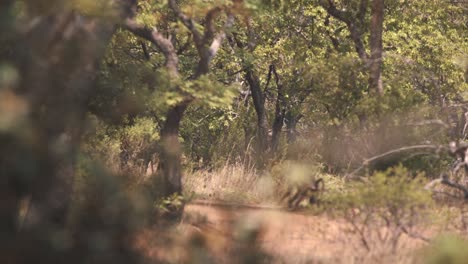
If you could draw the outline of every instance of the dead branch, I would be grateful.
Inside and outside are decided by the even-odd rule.
[[[468,188],[458,183],[451,181],[445,173],[444,175],[442,175],[440,183],[441,183],[448,186],[459,190],[463,192],[464,194],[464,199],[467,200],[468,200]]]
[[[450,180],[446,174],[443,174],[440,178],[433,180],[427,184],[425,185],[424,189],[429,190],[435,192],[432,190],[435,185],[435,184],[439,183],[461,191],[464,193],[464,199],[467,200],[468,200],[468,188],[460,184]],[[444,193],[442,193],[448,195],[450,194]]]
[[[437,125],[441,126],[445,128],[449,128],[449,124],[448,126],[446,123],[439,119],[436,119],[432,120],[426,120],[418,122],[409,123],[406,125],[413,126],[420,126],[433,125]]]
[[[365,160],[364,161],[361,166],[345,176],[345,179],[351,178],[349,179],[355,178],[355,175],[370,164],[371,163],[377,160],[388,156],[393,154],[414,150],[432,150],[432,152],[437,152],[443,147],[435,145],[416,145],[412,146],[407,146],[392,150],[386,152],[370,158]]]
[[[449,154],[456,159],[456,165],[454,169],[453,170],[454,173],[456,173],[462,168],[464,168],[465,174],[466,175],[468,175],[468,143],[464,142],[457,142],[459,143],[454,142],[450,142],[449,147]]]

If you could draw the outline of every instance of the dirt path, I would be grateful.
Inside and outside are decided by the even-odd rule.
[[[263,249],[269,254],[276,257],[290,259],[294,258],[298,262],[305,262],[311,258],[324,260],[334,258],[337,254],[341,254],[343,250],[341,246],[345,243],[342,234],[345,224],[322,216],[315,216],[275,209],[266,208],[244,207],[197,204],[191,204],[184,209],[186,214],[205,216],[207,224],[216,230],[227,231],[235,231],[236,227],[240,226],[256,228],[257,227],[261,228],[261,233],[258,241]]]
[[[180,260],[194,258],[188,253],[179,253],[191,247],[187,243],[193,243],[193,236],[203,237],[203,244],[217,260],[213,263],[231,263],[232,249],[239,246],[242,235],[238,230],[260,230],[256,241],[261,250],[274,258],[276,263],[364,263],[360,257],[365,251],[357,236],[345,231],[349,226],[345,221],[324,216],[317,216],[294,212],[290,212],[276,208],[226,205],[195,202],[186,206],[182,223],[177,228],[176,235],[180,241],[179,249],[154,251],[157,257],[166,259],[170,262],[184,262]],[[401,244],[405,249],[410,250],[422,245],[422,242],[404,236]],[[394,263],[412,263],[403,261],[390,261]],[[153,249],[163,246],[159,244],[152,247]]]

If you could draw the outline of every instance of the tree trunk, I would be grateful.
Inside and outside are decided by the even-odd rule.
[[[359,4],[359,10],[353,19],[352,12],[340,10],[333,1],[325,1],[321,2],[321,6],[327,10],[328,14],[346,23],[355,46],[356,51],[361,59],[369,68],[369,90],[383,96],[384,91],[381,77],[382,69],[382,55],[383,49],[382,40],[384,11],[384,0],[372,0],[370,30],[370,57],[366,52],[362,38],[363,36],[363,28],[366,11],[368,3],[368,0],[361,0]]]
[[[171,108],[167,114],[165,123],[161,131],[161,151],[158,171],[161,171],[164,175],[165,183],[165,187],[164,189],[165,195],[170,195],[176,193],[181,193],[182,189],[182,184],[181,180],[182,176],[181,160],[182,150],[178,137],[179,135],[180,123],[183,117],[185,111],[189,105],[189,101],[184,101]]]
[[[6,98],[16,105],[19,115],[14,121],[16,125],[0,131],[0,207],[1,226],[0,233],[5,234],[19,231],[18,220],[19,200],[29,197],[29,208],[21,226],[21,230],[45,238],[50,235],[49,231],[59,231],[65,227],[73,189],[76,151],[79,145],[88,100],[92,94],[96,74],[101,56],[114,31],[114,23],[82,16],[73,10],[63,9],[49,14],[37,14],[27,31],[18,30],[11,21],[5,21],[2,15],[2,28],[8,32],[7,56],[2,56],[2,61],[13,67],[20,77],[17,83],[0,84],[0,106]],[[1,14],[12,14],[11,6],[0,5]],[[128,15],[129,10],[122,5],[121,16]],[[132,1],[122,0],[120,4],[131,5]]]
[[[285,111],[282,109],[281,110],[277,104],[275,111],[275,116],[274,121],[272,127],[271,149],[271,153],[274,154],[276,153],[278,149],[279,141],[281,135],[281,131],[283,126],[284,118]]]
[[[249,85],[251,92],[255,110],[257,115],[257,148],[256,148],[259,159],[260,166],[263,160],[262,154],[267,151],[268,147],[268,124],[266,116],[264,101],[264,96],[261,89],[260,85],[260,81],[250,68],[246,73],[246,79]]]
[[[383,49],[382,38],[383,29],[384,7],[384,0],[373,0],[372,3],[371,13],[370,44],[371,53],[370,58],[369,73],[370,71],[369,82],[369,86],[370,90],[375,92],[379,95],[383,95],[384,92],[383,87],[381,75],[382,75],[382,53]]]
[[[161,143],[162,147],[159,167],[164,175],[166,196],[175,193],[181,193],[182,189],[181,182],[182,173],[181,162],[181,147],[178,139],[180,123],[188,106],[193,99],[191,95],[185,94],[185,100],[170,109],[166,116],[166,121],[161,131]],[[178,3],[174,0],[169,0],[168,3],[170,9],[174,12],[178,19],[191,33],[199,58],[198,64],[195,70],[195,75],[190,79],[195,80],[201,76],[208,73],[211,60],[213,59],[221,45],[226,35],[224,31],[227,28],[231,27],[234,20],[234,14],[228,13],[225,28],[217,32],[213,25],[213,21],[223,9],[219,7],[210,10],[205,17],[205,29],[203,33],[195,26],[196,22],[179,9]],[[179,62],[177,52],[174,46],[173,39],[166,37],[158,31],[156,27],[152,28],[138,23],[135,19],[128,19],[124,25],[125,28],[138,36],[148,40],[154,44],[161,50],[165,57],[165,66],[172,77],[179,78],[178,63]]]
[[[79,15],[71,11],[66,11],[49,19],[44,19],[21,41],[26,47],[20,48],[30,52],[25,54],[21,51],[23,60],[19,63],[22,79],[20,86],[20,93],[29,99],[29,104],[31,108],[31,119],[39,139],[41,148],[46,149],[47,164],[43,164],[45,171],[39,171],[32,180],[31,200],[29,210],[22,227],[30,229],[42,229],[47,225],[59,227],[65,225],[66,218],[73,188],[74,166],[75,155],[80,141],[82,126],[88,100],[93,91],[93,87],[99,61],[114,30],[112,24],[95,21],[91,19],[85,20]]]
[[[285,99],[283,93],[283,88],[279,78],[278,74],[274,65],[271,65],[270,68],[273,73],[274,73],[277,87],[277,95],[275,107],[275,114],[274,121],[272,127],[271,151],[271,154],[275,155],[277,151],[281,134],[282,127],[283,127],[285,112]]]
[[[285,115],[285,120],[287,132],[287,140],[288,144],[294,143],[295,142],[297,137],[297,133],[296,128],[297,124],[302,117],[302,115],[301,114],[297,115],[298,114],[294,115],[292,111],[288,111]]]

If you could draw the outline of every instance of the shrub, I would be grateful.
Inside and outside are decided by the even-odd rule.
[[[389,169],[383,172],[377,172],[362,182],[352,183],[346,191],[342,191],[329,195],[327,203],[332,205],[336,214],[344,217],[349,224],[349,232],[358,236],[365,249],[373,254],[379,254],[385,252],[394,252],[397,248],[399,240],[403,234],[420,237],[416,232],[416,230],[424,220],[429,213],[429,209],[432,204],[431,194],[427,191],[423,189],[424,178],[422,174],[414,176],[409,173],[408,170],[400,165]]]
[[[427,247],[422,251],[425,259],[424,263],[433,264],[464,264],[468,263],[468,251],[466,250],[468,247],[468,241],[457,236],[453,235],[445,235],[436,239],[432,244]]]

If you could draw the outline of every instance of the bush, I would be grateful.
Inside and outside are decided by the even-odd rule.
[[[468,263],[468,241],[457,236],[453,235],[445,235],[438,238],[430,245],[423,250],[424,258],[425,259],[424,263],[433,264],[464,264]]]
[[[349,224],[349,232],[358,236],[363,245],[368,252],[380,254],[386,252],[394,252],[397,248],[399,240],[403,234],[413,236],[417,235],[416,230],[423,223],[429,213],[429,209],[433,202],[430,193],[423,189],[424,183],[424,178],[422,174],[414,176],[409,173],[408,170],[400,165],[396,167],[391,168],[384,172],[377,172],[362,182],[350,184],[349,188],[345,191],[340,191],[334,194],[329,194],[326,204],[331,204],[336,214],[344,217]]]

